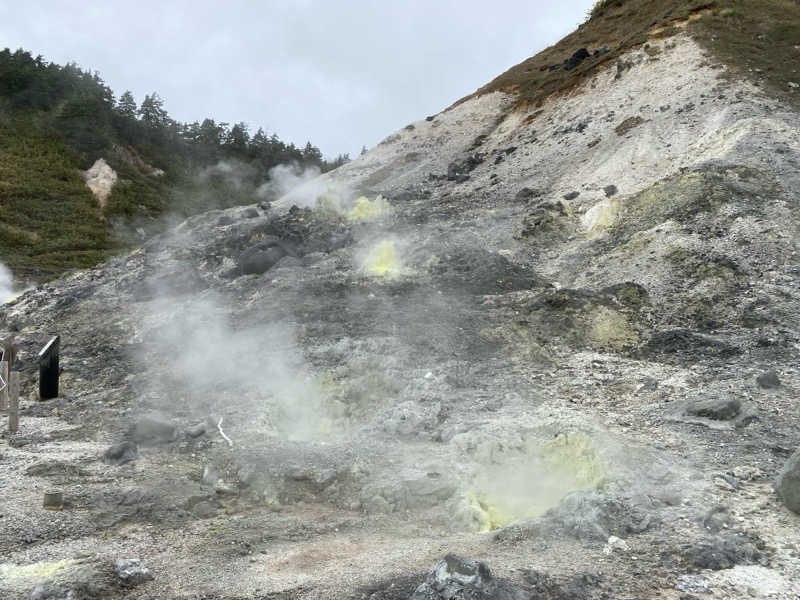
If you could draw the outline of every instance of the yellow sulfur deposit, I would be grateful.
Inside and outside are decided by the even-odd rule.
[[[395,277],[399,275],[401,271],[401,265],[397,255],[394,242],[389,240],[385,240],[378,243],[369,253],[364,263],[363,269],[367,274],[380,277]]]
[[[33,580],[37,580],[49,578],[55,575],[64,568],[71,566],[76,562],[73,560],[63,560],[56,562],[41,562],[23,566],[19,566],[8,564],[0,564],[0,575],[5,578],[29,578]]]
[[[490,531],[521,519],[538,517],[557,505],[563,497],[572,492],[594,489],[601,485],[606,475],[606,463],[598,456],[592,440],[583,433],[561,434],[549,443],[529,448],[525,455],[515,457],[507,462],[487,468],[476,480],[476,490],[466,498],[478,518],[481,531]]]
[[[319,216],[329,218],[333,218],[342,215],[342,198],[338,191],[333,187],[329,187],[325,192],[316,198],[315,212]]]
[[[612,348],[618,351],[635,344],[639,341],[639,336],[637,331],[623,314],[608,308],[602,307],[594,312],[589,333],[589,337],[593,345],[603,348]]]
[[[507,525],[517,519],[518,516],[509,511],[508,507],[501,507],[491,504],[486,499],[473,494],[468,497],[468,501],[471,506],[479,517],[480,523],[479,530],[483,532],[491,531]]]
[[[388,214],[392,213],[392,206],[382,195],[378,195],[374,201],[370,201],[366,196],[362,196],[357,199],[353,208],[347,215],[348,220],[352,222],[360,222],[369,221]]]

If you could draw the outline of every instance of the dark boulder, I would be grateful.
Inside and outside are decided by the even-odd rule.
[[[788,458],[777,477],[775,485],[776,491],[778,496],[787,507],[794,512],[800,514],[800,449],[798,449]]]
[[[139,419],[130,425],[127,436],[128,440],[138,444],[151,445],[155,445],[173,442],[177,437],[177,428],[163,417],[158,415],[149,415]]]
[[[285,256],[297,257],[298,253],[292,243],[286,241],[275,235],[265,235],[258,243],[245,249],[240,255],[238,261],[238,268],[241,275],[254,274],[260,275],[272,268]]]
[[[537,198],[542,196],[542,192],[537,189],[529,188],[524,186],[515,196],[515,200],[519,202],[526,202],[532,199]]]
[[[117,466],[131,462],[138,458],[138,448],[136,444],[130,441],[125,441],[113,445],[106,450],[103,456],[103,459],[105,463]]]
[[[469,179],[469,173],[484,161],[484,155],[480,153],[476,153],[458,161],[454,161],[449,164],[446,179],[460,183]]]
[[[735,398],[710,398],[693,402],[687,409],[687,414],[691,416],[703,417],[714,420],[723,421],[733,419],[738,416],[741,411],[741,401]]]
[[[603,188],[606,197],[611,197],[615,195],[618,191],[617,187],[616,186],[612,184],[613,185],[608,185]]]
[[[706,569],[717,570],[728,569],[739,564],[753,564],[765,562],[765,558],[750,538],[738,533],[731,533],[709,537],[686,545],[680,551],[685,562],[699,569]]]
[[[522,597],[514,589],[504,585],[497,581],[485,563],[461,558],[454,555],[449,554],[434,567],[425,580],[413,593],[409,600],[515,600]]]
[[[724,341],[696,333],[686,329],[677,329],[673,330],[655,332],[647,342],[640,348],[638,353],[641,358],[691,364],[704,359],[727,359],[741,353],[740,349]]]
[[[272,246],[267,248],[261,248],[257,247],[248,249],[243,252],[239,259],[239,267],[243,275],[253,274],[260,275],[272,268],[278,261],[286,255],[285,251],[279,246]]]
[[[569,70],[573,69],[583,62],[587,58],[591,56],[586,48],[582,48],[573,53],[573,54],[569,59],[564,60],[563,66],[565,70]]]
[[[576,191],[572,191],[564,195],[563,198],[568,201],[570,201],[576,198],[580,195],[580,192]]]

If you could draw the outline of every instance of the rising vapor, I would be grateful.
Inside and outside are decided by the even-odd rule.
[[[13,298],[18,293],[14,291],[13,282],[13,278],[11,272],[4,264],[0,263],[0,304],[4,303]]]

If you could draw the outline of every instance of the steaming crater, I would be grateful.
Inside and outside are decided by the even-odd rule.
[[[470,519],[480,531],[490,531],[518,521],[542,516],[548,510],[557,506],[565,496],[573,492],[594,490],[601,486],[607,475],[608,468],[606,462],[600,455],[592,439],[584,433],[560,434],[551,441],[539,445],[529,441],[519,454],[505,457],[495,464],[481,465],[475,478],[473,491],[466,496],[472,513]]]

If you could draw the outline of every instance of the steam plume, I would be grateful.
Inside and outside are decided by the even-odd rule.
[[[14,289],[12,275],[9,269],[4,264],[0,263],[0,303],[6,302],[16,296],[17,294]]]

